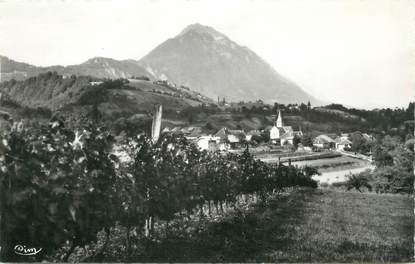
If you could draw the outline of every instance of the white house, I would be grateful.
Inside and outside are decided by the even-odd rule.
[[[200,136],[196,141],[197,146],[202,150],[215,151],[217,150],[224,151],[228,150],[230,146],[225,142],[221,141],[221,138],[216,136],[208,135],[204,135],[206,136]]]
[[[313,140],[313,146],[317,147],[318,148],[331,148],[335,146],[335,142],[333,139],[326,135],[323,134],[318,136]]]
[[[342,137],[337,137],[335,140],[335,146],[337,150],[341,150],[341,151],[345,149],[343,148],[350,148],[352,143],[351,141],[346,138]]]
[[[227,135],[227,136],[229,143],[233,144],[234,143],[239,143],[240,141],[239,137],[238,137],[234,134],[231,134]]]
[[[251,141],[253,136],[259,136],[257,137],[261,136],[261,132],[257,130],[253,130],[249,131],[247,134],[246,132],[246,137],[244,138],[248,141]]]
[[[211,146],[213,142],[213,144],[219,144],[220,142],[220,138],[218,137],[214,137],[210,135],[206,135],[204,136],[200,136],[196,141],[197,146],[201,149],[204,150],[209,150],[210,146]]]
[[[284,134],[281,137],[280,142],[281,146],[285,145],[286,144],[291,144],[291,145],[293,144],[294,134],[293,132],[288,132]]]
[[[209,141],[211,140],[211,136],[202,136],[198,138],[196,142],[198,147],[203,150],[207,150],[209,147]]]
[[[91,81],[90,84],[92,86],[99,85],[103,83],[102,81]]]

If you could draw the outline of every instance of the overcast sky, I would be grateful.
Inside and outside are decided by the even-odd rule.
[[[176,35],[189,24],[198,22],[213,27],[241,45],[248,47],[268,62],[280,73],[300,85],[306,92],[325,100],[363,108],[406,106],[415,97],[415,0],[363,0],[359,1],[349,0],[340,1],[330,0],[277,1],[265,0],[216,1],[208,0],[181,1],[177,0],[107,1],[46,1],[16,1],[0,0],[0,54],[15,60],[43,66],[59,64],[64,65],[81,63],[92,57],[101,56],[119,59],[139,59],[163,41]]]

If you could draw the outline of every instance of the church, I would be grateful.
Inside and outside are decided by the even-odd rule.
[[[293,141],[295,136],[300,137],[302,137],[303,134],[300,128],[300,131],[294,131],[292,127],[290,126],[284,126],[283,123],[283,119],[280,109],[278,112],[278,116],[273,126],[270,130],[270,141],[274,144],[279,144],[282,146],[286,144],[293,144]]]

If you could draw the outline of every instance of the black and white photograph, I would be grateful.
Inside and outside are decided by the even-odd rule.
[[[37,0],[0,0],[0,263],[319,263],[413,263],[415,254],[414,182],[415,104],[415,0]]]

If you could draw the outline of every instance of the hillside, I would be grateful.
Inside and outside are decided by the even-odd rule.
[[[248,48],[240,46],[223,34],[209,27],[198,24],[188,26],[174,38],[169,39],[161,44],[139,61],[148,71],[153,73],[158,79],[164,79],[189,86],[198,91],[212,98],[224,97],[229,101],[251,100],[262,99],[268,102],[293,103],[305,102],[310,101],[313,105],[322,103],[308,94],[297,85],[274,70],[270,65]]]
[[[137,79],[107,80],[103,85],[101,80],[93,77],[79,76],[64,77],[56,73],[49,72],[21,81],[12,80],[0,83],[0,90],[4,98],[9,97],[7,105],[2,102],[0,110],[9,112],[15,115],[26,117],[36,112],[41,115],[46,116],[50,115],[52,111],[62,110],[69,114],[81,113],[90,115],[93,111],[93,106],[96,105],[103,120],[111,127],[118,126],[117,133],[127,128],[132,133],[137,131],[142,122],[149,120],[155,104],[163,104],[163,118],[162,127],[189,126],[201,126],[206,133],[214,133],[223,127],[231,129],[258,130],[269,129],[272,125],[278,108],[283,112],[284,124],[311,134],[315,136],[322,133],[340,133],[358,131],[369,133],[381,133],[392,128],[396,128],[395,134],[404,133],[412,126],[404,122],[411,119],[413,114],[413,103],[405,110],[394,110],[388,109],[373,111],[350,109],[340,105],[330,105],[323,107],[309,108],[305,105],[286,105],[280,104],[272,106],[260,102],[240,104],[233,104],[229,106],[219,105],[207,97],[185,86],[179,86],[166,81],[150,81]]]
[[[53,72],[49,72],[21,81],[12,80],[0,83],[0,90],[3,99],[0,105],[0,110],[8,112],[18,119],[22,117],[27,118],[37,112],[46,117],[57,111],[69,116],[85,115],[91,119],[96,118],[99,113],[99,118],[109,126],[118,128],[117,133],[123,130],[130,130],[137,133],[137,129],[151,118],[151,114],[156,104],[162,104],[164,117],[168,117],[190,107],[197,107],[202,104],[208,105],[214,102],[204,96],[185,87],[177,87],[173,84],[165,82],[159,82],[131,79],[108,80],[103,82],[98,79],[87,76],[77,76],[65,77]],[[98,111],[94,110],[95,105]]]
[[[42,73],[34,77],[31,77],[22,81],[18,81],[12,80],[0,83],[0,91],[6,94],[14,101],[22,106],[33,107],[45,107],[54,110],[66,104],[76,101],[85,87],[89,86],[93,78],[82,76],[74,76],[67,78],[57,74],[57,73],[48,72],[46,73]]]
[[[176,118],[195,126],[207,127],[210,131],[214,131],[224,127],[231,129],[257,130],[270,129],[274,123],[278,110],[282,110],[284,125],[291,126],[296,130],[300,129],[304,132],[313,136],[317,136],[320,134],[333,134],[348,133],[358,131],[371,134],[384,134],[387,130],[387,133],[404,137],[408,134],[413,134],[414,123],[413,122],[414,104],[410,103],[406,109],[401,109],[361,110],[352,108],[350,109],[340,105],[330,105],[322,107],[311,107],[309,108],[305,105],[286,105],[280,104],[272,106],[260,103],[252,104],[247,103],[227,106],[218,105],[220,106],[200,107],[193,107],[183,110]]]
[[[35,76],[41,73],[52,72],[54,71],[61,75],[67,76],[74,75],[87,75],[100,78],[108,78],[112,79],[136,77],[146,76],[154,80],[154,76],[139,65],[137,61],[133,60],[123,60],[121,61],[109,58],[98,57],[90,59],[83,63],[77,65],[61,66],[57,66],[39,67],[25,63],[17,62],[6,57],[0,55],[1,71],[1,81],[5,81],[13,79],[20,80]]]

